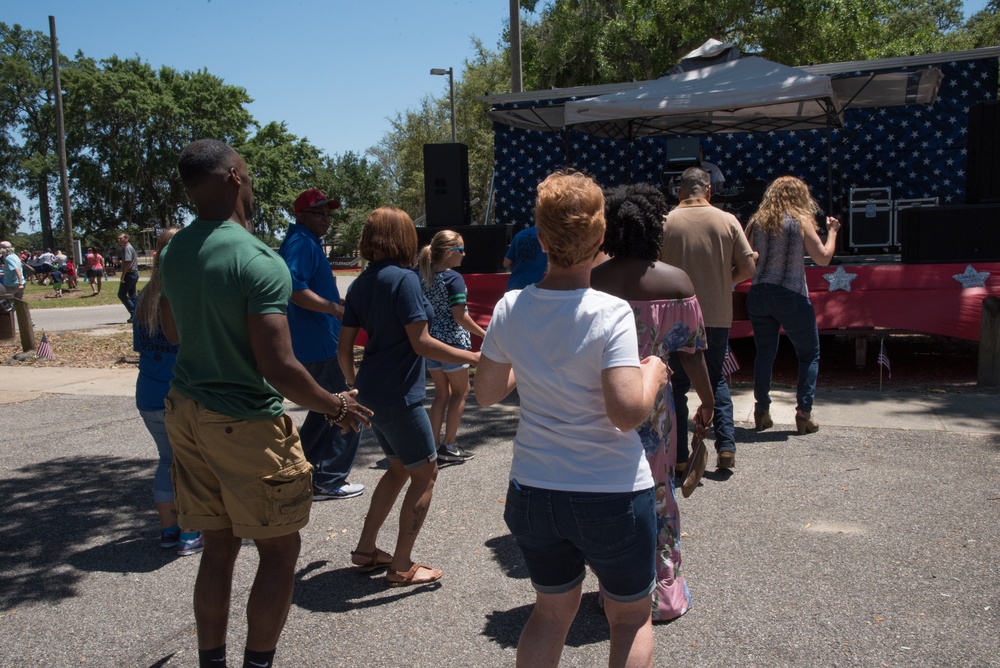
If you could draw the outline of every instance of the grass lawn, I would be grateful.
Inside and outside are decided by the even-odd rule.
[[[64,281],[63,297],[55,298],[53,286],[49,285],[41,286],[35,283],[28,283],[25,290],[24,297],[32,309],[59,308],[85,306],[121,304],[117,296],[119,285],[119,279],[117,276],[103,281],[102,288],[99,295],[93,295],[91,289],[85,278],[78,280],[77,290],[66,290]],[[140,271],[139,283],[136,289],[141,290],[149,278],[149,271]]]
[[[24,297],[32,309],[58,308],[86,306],[120,304],[117,295],[119,284],[119,276],[103,280],[102,289],[100,295],[93,295],[86,278],[78,278],[78,285],[76,290],[63,289],[63,296],[59,298],[54,297],[54,290],[51,285],[41,286],[34,283],[27,283]],[[149,279],[149,269],[140,269],[140,276],[137,290],[141,290]],[[361,269],[355,270],[341,270],[333,273],[338,277],[353,277],[361,274]]]

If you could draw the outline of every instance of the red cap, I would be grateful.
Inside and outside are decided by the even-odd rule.
[[[300,194],[296,199],[293,206],[294,213],[299,213],[308,209],[323,208],[331,210],[337,209],[341,206],[339,200],[328,198],[325,193],[317,189],[309,189]]]

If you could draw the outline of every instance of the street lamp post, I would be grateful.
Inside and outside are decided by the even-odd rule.
[[[449,78],[450,97],[451,119],[451,129],[452,143],[457,143],[456,121],[455,110],[455,99],[453,77],[453,68],[449,67],[448,69],[434,68],[430,70],[430,75],[447,75]]]

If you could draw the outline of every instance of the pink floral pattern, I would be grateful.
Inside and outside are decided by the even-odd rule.
[[[683,615],[690,608],[691,598],[683,576],[680,548],[680,518],[673,482],[673,471],[677,455],[675,408],[669,378],[667,384],[661,389],[649,420],[638,428],[656,485],[656,504],[658,535],[657,554],[657,585],[653,593],[653,621],[666,621]],[[704,323],[699,303],[695,297],[685,299],[630,302],[636,319],[640,358],[655,354],[666,362],[670,352],[692,353],[707,348]]]

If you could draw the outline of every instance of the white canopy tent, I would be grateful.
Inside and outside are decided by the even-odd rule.
[[[761,132],[839,127],[843,125],[843,110],[849,106],[882,106],[934,100],[941,77],[939,70],[929,69],[916,73],[892,73],[844,79],[835,83],[829,76],[815,74],[755,57],[748,57],[660,78],[635,89],[564,103],[564,126],[594,135],[631,140],[642,136],[668,134],[696,135],[723,132]],[[915,75],[919,85],[912,85]]]
[[[558,131],[566,127],[599,136],[629,140],[648,135],[676,134],[693,135],[720,132],[750,132],[841,127],[844,109],[934,102],[941,84],[941,71],[931,67],[907,71],[886,71],[865,75],[832,77],[803,68],[789,67],[757,57],[744,57],[698,67],[715,55],[730,52],[734,48],[711,39],[681,61],[695,67],[686,71],[648,81],[485,97],[486,101],[503,104],[488,111],[488,116],[498,122],[529,130]]]

